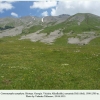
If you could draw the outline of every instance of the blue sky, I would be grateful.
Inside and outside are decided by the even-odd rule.
[[[38,16],[42,17],[43,16],[47,16],[51,15],[52,16],[56,16],[62,14],[67,14],[72,15],[78,13],[92,13],[100,16],[100,10],[99,12],[100,6],[100,0],[63,0],[58,1],[54,0],[50,1],[49,0],[47,1],[40,1],[42,2],[38,1],[39,2],[33,1],[15,1],[17,2],[13,1],[14,2],[10,1],[0,1],[0,17],[5,17],[9,16],[16,17],[28,16],[29,15],[34,16]]]
[[[34,2],[32,1],[19,1],[10,3],[9,2],[7,3],[12,5],[13,7],[10,9],[2,9],[4,10],[0,13],[0,17],[5,17],[9,16],[18,17],[26,16],[30,15],[35,16],[43,16],[42,13],[45,12],[45,9],[35,8],[30,8],[30,6],[32,6]],[[48,13],[48,15],[50,15],[51,9],[56,7],[49,7],[51,8],[47,8],[46,10]],[[17,14],[15,16],[12,14],[11,13]]]

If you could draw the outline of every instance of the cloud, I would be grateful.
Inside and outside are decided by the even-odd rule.
[[[5,2],[1,1],[0,4],[0,13],[4,12],[4,10],[10,10],[10,9],[14,8],[10,2]]]
[[[48,16],[48,12],[46,11],[45,11],[40,15],[44,16]]]
[[[17,16],[19,15],[13,12],[10,14],[15,17],[19,17]]]
[[[58,4],[57,3],[56,1],[40,1],[36,2],[33,2],[33,5],[29,7],[32,9],[35,8],[43,9],[47,9],[53,7],[54,7]]]
[[[100,6],[100,1],[98,0],[99,1],[89,0],[79,0],[81,1],[77,0],[78,1],[73,0],[69,1],[70,0],[66,1],[59,1],[55,8],[52,8],[51,13],[51,15],[55,16],[56,15],[64,14],[68,14],[72,15],[78,13],[92,13],[98,15],[100,15],[100,10],[99,12]]]

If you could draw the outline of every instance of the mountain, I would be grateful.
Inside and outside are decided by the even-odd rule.
[[[10,17],[0,18],[0,26],[4,27],[5,26],[11,26],[15,27],[21,25],[38,25],[42,22],[46,23],[53,22],[61,21],[61,22],[67,19],[70,15],[61,15],[59,16],[49,16],[41,18],[42,17],[32,16],[27,16],[18,18]],[[42,20],[43,18],[43,22]]]
[[[47,23],[52,22],[59,23],[63,22],[70,17],[70,15],[64,14],[57,16],[49,16],[43,17],[43,22]]]
[[[4,26],[2,27],[6,26],[10,26],[17,27],[15,26],[26,25],[24,26],[31,24],[29,25],[33,24],[34,25],[39,24],[39,22],[41,19],[37,17],[31,16],[26,16],[24,17],[18,18],[8,17],[4,18],[0,18],[0,26]]]
[[[66,26],[64,30],[64,32],[68,32],[72,31],[76,33],[78,33],[88,31],[99,31],[100,23],[100,17],[99,16],[87,13],[80,13],[76,14],[72,16],[67,20],[63,23],[67,25]]]
[[[72,16],[68,17],[68,15],[66,18],[66,15],[61,15],[56,17],[54,16],[51,17],[51,16],[46,17],[45,20],[48,23],[46,24],[47,26],[42,29],[39,33],[42,33],[40,34],[44,33],[48,35],[48,37],[45,37],[45,39],[47,42],[51,40],[49,39],[53,40],[51,38],[57,37],[56,39],[55,38],[53,42],[52,40],[52,44],[58,37],[60,38],[63,38],[62,37],[63,36],[64,36],[64,39],[66,36],[67,43],[73,44],[77,44],[82,45],[87,44],[92,40],[100,36],[100,18],[99,16],[88,13],[80,13],[76,14]],[[64,21],[59,22],[61,23],[55,24],[55,23],[59,21],[58,19],[60,18],[60,21],[62,17],[63,18],[65,17]],[[50,24],[52,25],[48,25],[48,24],[51,19],[51,23]],[[41,39],[43,40],[39,39],[40,41],[44,41],[43,39]],[[56,31],[56,30],[59,30],[57,34]],[[59,34],[62,34],[63,32],[63,35],[61,35]],[[35,39],[31,39],[32,41]],[[53,34],[51,33],[54,32]],[[61,36],[61,37],[59,37],[59,36]],[[38,35],[37,36],[38,38]]]
[[[72,16],[65,14],[64,14],[57,16],[48,16],[41,18],[42,17],[31,16],[27,16],[19,18],[10,18],[12,17],[4,18],[0,18],[0,29],[2,34],[0,34],[2,38],[4,33],[5,35],[3,36],[6,36],[8,29],[10,29],[10,33],[13,34],[19,34],[23,33],[23,35],[29,34],[35,32],[39,30],[42,30],[38,32],[39,34],[44,33],[51,36],[49,36],[50,38],[55,36],[55,35],[52,34],[56,34],[56,35],[57,39],[59,36],[57,34],[60,33],[64,35],[66,34],[67,38],[68,41],[66,42],[73,44],[86,44],[90,42],[93,39],[99,36],[100,26],[100,17],[96,15],[88,13],[78,13]],[[54,33],[52,33],[50,32],[54,32]],[[59,32],[57,33],[55,33],[55,32]],[[50,40],[48,39],[47,39],[48,41]],[[4,32],[2,31],[5,30]],[[58,30],[60,31],[55,31]],[[39,40],[42,41],[44,40]],[[7,28],[7,32],[6,31]],[[38,38],[38,35],[37,36]]]

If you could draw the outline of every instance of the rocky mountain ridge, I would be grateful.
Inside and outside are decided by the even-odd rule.
[[[70,15],[67,15],[63,14],[65,15],[53,16],[40,17],[34,16],[26,16],[18,18],[10,17],[0,18],[0,27],[8,26],[12,26],[15,27],[21,25],[38,25],[43,22],[44,23],[46,23],[47,25],[47,23],[60,21],[61,22],[65,21],[66,19],[70,17]]]
[[[52,44],[57,38],[62,38],[60,37],[65,36],[67,40],[67,43],[74,44],[88,44],[91,40],[100,36],[100,18],[99,16],[88,13],[79,13],[72,16],[65,14],[64,14],[57,16],[48,16],[40,18],[41,17],[31,16],[27,16],[19,18],[0,18],[0,38],[1,38],[5,36],[14,36],[18,35],[22,33],[23,37],[22,35],[21,39],[29,39],[33,41],[40,41]]]

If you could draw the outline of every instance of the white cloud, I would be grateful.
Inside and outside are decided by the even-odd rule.
[[[60,14],[57,14],[57,9],[55,9],[53,8],[51,12],[52,17],[53,16],[58,15]],[[63,14],[63,13],[62,12],[62,14]]]
[[[48,12],[46,11],[45,11],[40,15],[44,16],[48,16]]]
[[[11,1],[9,0],[7,1],[8,0],[4,1],[10,3],[19,2],[15,0]]]
[[[19,15],[13,12],[10,14],[15,17],[19,17],[17,16]]]
[[[100,6],[100,1],[98,0],[99,1],[95,0],[97,1],[91,0],[79,0],[81,1],[77,0],[78,1],[73,0],[69,1],[70,0],[66,1],[59,1],[56,7],[57,8],[52,8],[51,15],[55,16],[56,15],[64,14],[68,14],[72,15],[78,13],[92,13],[98,15],[100,15],[100,10],[99,12]]]
[[[54,7],[58,4],[57,3],[56,1],[40,1],[36,2],[33,2],[33,5],[29,7],[32,9],[35,8],[43,9],[47,9],[53,7]]]
[[[10,2],[2,2],[1,0],[0,5],[0,13],[1,13],[5,10],[9,10],[13,8],[14,8]]]

